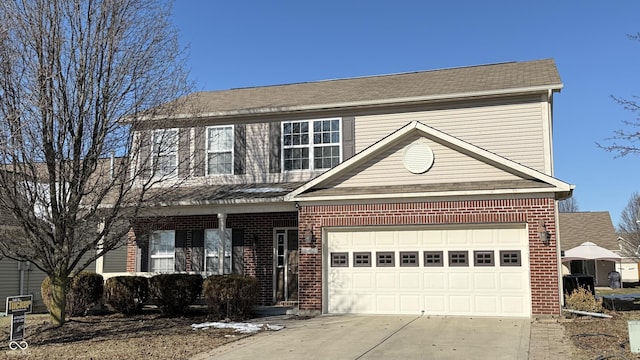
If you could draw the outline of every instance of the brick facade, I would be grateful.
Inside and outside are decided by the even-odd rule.
[[[530,198],[523,199],[452,201],[376,204],[340,205],[324,205],[302,206],[299,209],[300,242],[306,229],[312,229],[318,250],[318,254],[301,254],[299,261],[300,268],[299,281],[300,310],[322,310],[322,249],[321,243],[323,227],[355,226],[406,225],[463,224],[517,223],[527,223],[529,231],[530,277],[532,301],[532,314],[537,315],[560,315],[560,302],[558,288],[558,264],[556,246],[555,200],[551,198]],[[538,232],[538,223],[542,220],[551,236],[549,243],[545,245],[540,240]]]
[[[297,227],[297,213],[292,212],[284,213],[266,213],[228,214],[226,220],[226,227],[232,229],[243,229],[243,274],[257,277],[260,288],[260,294],[259,301],[261,305],[271,305],[273,301],[273,234],[274,228]],[[218,217],[216,213],[211,215],[140,218],[130,233],[130,240],[127,251],[127,271],[136,272],[136,257],[139,250],[138,246],[143,244],[136,243],[136,234],[140,234],[154,230],[181,230],[214,229],[218,228]],[[187,271],[191,268],[189,251],[186,255]],[[143,258],[149,254],[141,254]]]

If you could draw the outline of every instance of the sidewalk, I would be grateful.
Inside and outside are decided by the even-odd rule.
[[[532,320],[529,348],[529,360],[562,360],[571,358],[572,351],[569,339],[565,336],[564,327],[554,318],[536,319]]]

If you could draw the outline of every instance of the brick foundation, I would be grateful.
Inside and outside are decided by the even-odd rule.
[[[560,315],[560,303],[558,289],[558,266],[556,252],[555,200],[551,198],[526,199],[453,201],[377,204],[300,206],[299,213],[300,242],[303,239],[305,229],[313,229],[314,239],[322,239],[322,230],[327,227],[356,226],[404,225],[525,223],[529,225],[530,278],[532,295],[532,314],[537,315]],[[299,290],[300,302],[300,310],[322,310],[322,247],[318,242],[318,254],[300,254]],[[542,244],[537,230],[539,220],[543,220],[551,236],[548,245]]]

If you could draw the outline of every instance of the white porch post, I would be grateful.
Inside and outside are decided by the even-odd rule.
[[[219,264],[220,274],[224,274],[225,246],[224,247],[225,241],[226,219],[227,213],[218,213],[218,219],[219,225],[218,223],[219,240],[218,249],[219,259],[218,257]]]

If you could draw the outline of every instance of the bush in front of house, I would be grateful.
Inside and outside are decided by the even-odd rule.
[[[569,309],[581,311],[592,312],[598,313],[603,311],[602,299],[596,299],[590,290],[586,287],[580,286],[565,296],[565,307]]]
[[[203,296],[208,305],[210,314],[213,318],[220,319],[243,320],[250,317],[253,308],[257,302],[259,294],[259,288],[256,278],[249,276],[233,274],[234,275],[213,275],[206,278],[203,284]]]
[[[164,314],[169,315],[181,314],[187,311],[188,307],[196,301],[202,291],[203,279],[201,275],[195,274],[161,274],[153,276],[149,280],[149,289],[152,300]]]
[[[107,279],[104,291],[104,298],[105,304],[114,311],[127,315],[133,314],[139,312],[148,298],[149,291],[148,280],[146,277],[138,276],[118,276]]]
[[[82,271],[74,277],[68,279],[68,283],[66,291],[66,304],[65,309],[68,316],[82,316],[86,315],[88,311],[96,306],[102,300],[104,281],[102,275],[92,272],[86,271]],[[42,301],[49,311],[52,303],[51,281],[49,277],[45,277],[41,285],[41,291]]]

